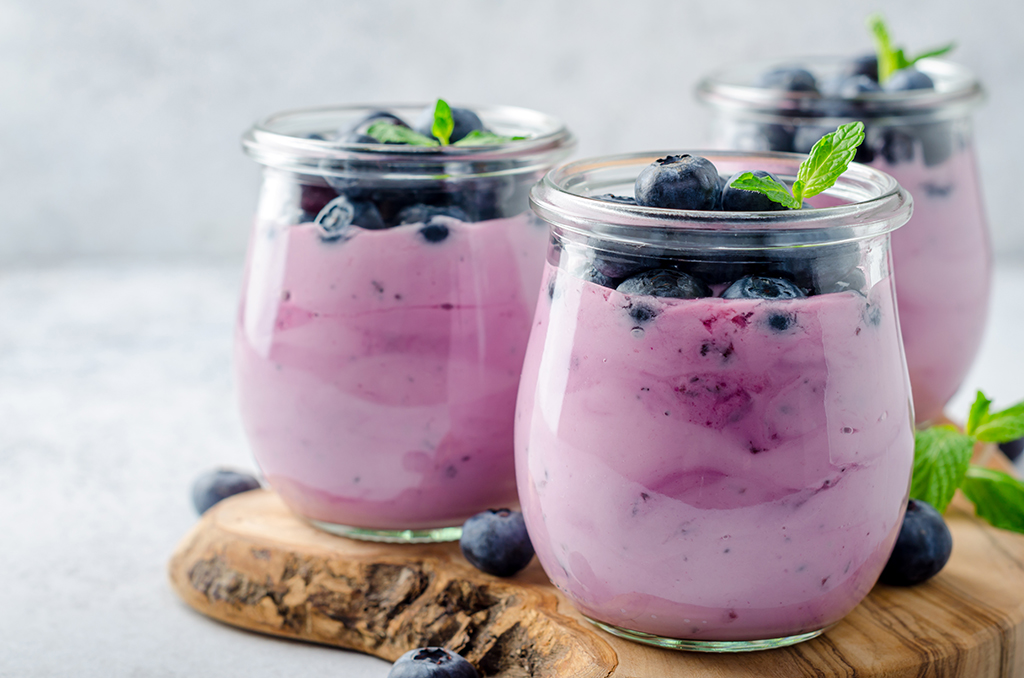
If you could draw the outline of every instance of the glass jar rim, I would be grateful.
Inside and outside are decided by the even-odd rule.
[[[745,170],[763,169],[785,180],[795,178],[804,155],[790,153],[686,150],[669,152],[624,154],[577,160],[553,169],[531,189],[530,202],[536,214],[555,227],[584,236],[591,235],[636,245],[667,238],[681,247],[704,246],[727,249],[764,249],[764,235],[771,233],[772,248],[854,241],[889,233],[910,220],[913,198],[892,176],[866,165],[854,162],[825,195],[844,202],[838,205],[808,209],[752,212],[701,211],[638,206],[594,198],[614,187],[630,184],[644,167],[668,155],[690,155],[704,157],[717,167],[739,165]]]
[[[465,106],[479,115],[489,129],[505,136],[529,135],[526,139],[491,145],[426,147],[401,144],[353,143],[333,139],[311,138],[311,134],[348,129],[360,120],[375,112],[385,111],[410,120],[428,104],[357,104],[288,110],[273,114],[255,123],[242,137],[243,150],[257,162],[266,166],[303,174],[345,176],[374,174],[387,179],[422,179],[428,174],[431,179],[502,174],[517,174],[545,169],[565,157],[575,147],[576,139],[558,118],[534,110],[508,106]]]
[[[971,70],[964,66],[947,60],[935,58],[923,59],[915,64],[916,68],[932,78],[936,88],[887,92],[871,92],[852,97],[827,96],[814,92],[794,92],[752,85],[758,75],[777,68],[807,68],[817,76],[837,77],[851,61],[850,57],[818,56],[813,57],[740,62],[716,70],[702,80],[695,91],[698,99],[714,108],[784,116],[873,119],[891,117],[955,118],[966,115],[984,100],[983,87]]]

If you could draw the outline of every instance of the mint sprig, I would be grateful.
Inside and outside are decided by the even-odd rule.
[[[804,199],[818,194],[832,187],[854,159],[857,149],[865,138],[863,122],[858,121],[841,125],[836,131],[825,135],[813,147],[807,159],[801,163],[792,190],[770,177],[757,177],[751,172],[745,172],[730,182],[732,187],[764,194],[771,200],[790,209],[801,209]]]
[[[373,124],[366,130],[366,134],[383,143],[394,143],[418,146],[435,146],[439,145],[437,141],[406,127],[388,122],[378,122]]]
[[[449,145],[449,141],[454,128],[454,118],[449,104],[444,100],[440,98],[436,101],[433,121],[431,129],[433,136],[439,140],[442,146]]]
[[[460,140],[453,143],[454,146],[467,146],[496,145],[525,139],[528,137],[522,136],[506,136],[498,135],[488,131],[482,130],[473,130]]]
[[[907,57],[903,49],[894,47],[887,27],[882,17],[877,14],[869,16],[867,23],[875,41],[878,66],[878,80],[880,84],[885,83],[895,71],[912,66],[922,59],[941,56],[953,50],[956,43],[950,43],[946,45],[926,51],[912,58]]]
[[[949,425],[934,426],[917,432],[915,438],[915,455],[910,497],[928,502],[941,512],[946,509],[958,487],[975,506],[976,514],[998,528],[1024,533],[1024,483],[1005,473],[970,464],[971,454],[976,441],[1002,443],[1024,436],[1024,402],[994,413],[990,411],[992,401],[979,391],[970,411],[965,430],[961,432]]]

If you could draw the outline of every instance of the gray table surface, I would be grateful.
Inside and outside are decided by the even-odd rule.
[[[351,652],[268,638],[216,623],[194,612],[178,600],[166,582],[166,562],[177,541],[196,520],[189,499],[190,483],[199,472],[221,464],[254,470],[235,410],[230,367],[230,343],[240,280],[239,265],[161,264],[96,264],[7,271],[0,276],[0,468],[0,581],[7,583],[0,608],[0,676],[26,678],[41,676],[190,676],[343,676],[351,678],[385,678],[388,663]],[[954,418],[965,413],[975,389],[983,386],[999,408],[1024,397],[1024,265],[997,268],[991,318],[980,359],[948,410]]]

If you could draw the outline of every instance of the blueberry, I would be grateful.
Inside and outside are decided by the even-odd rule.
[[[480,678],[477,670],[464,658],[446,649],[439,647],[427,647],[412,650],[402,655],[392,666],[387,678]]]
[[[473,516],[464,523],[460,546],[462,553],[473,566],[486,573],[501,577],[510,577],[527,566],[534,554],[534,549],[527,532],[522,512],[505,509],[486,511]]]
[[[261,483],[251,475],[225,469],[218,469],[201,474],[194,482],[192,488],[192,498],[195,509],[200,515],[222,500],[233,495],[259,488]]]
[[[708,286],[698,279],[684,272],[668,269],[650,269],[637,274],[620,283],[616,289],[621,293],[629,295],[640,295],[686,299],[694,299],[712,296],[712,292]]]
[[[319,227],[321,239],[327,241],[346,241],[355,235],[354,226],[370,230],[382,229],[386,227],[376,207],[373,203],[365,201],[353,201],[345,196],[340,196],[329,202],[318,214],[313,222]]]
[[[420,235],[429,243],[438,243],[446,239],[449,234],[449,230],[448,226],[440,222],[431,219],[428,223],[419,230]]]
[[[453,143],[463,138],[472,131],[485,129],[483,122],[476,113],[468,109],[451,107],[454,126],[448,143]],[[432,128],[434,120],[435,105],[431,104],[423,110],[417,117],[413,125],[414,130],[430,138],[434,138]]]
[[[915,154],[915,141],[913,136],[907,132],[905,128],[888,128],[883,131],[879,151],[889,164],[893,165],[913,161]]]
[[[659,159],[642,170],[636,179],[634,188],[637,204],[645,206],[679,209],[704,210],[713,210],[718,206],[720,197],[719,177],[715,166],[703,157],[687,155],[669,156]]]
[[[837,87],[837,95],[843,98],[855,98],[863,94],[881,92],[882,90],[877,81],[866,75],[853,75],[842,80]]]
[[[309,185],[302,185],[300,191],[300,207],[306,215],[312,215],[307,221],[312,221],[329,202],[338,196],[337,192],[329,186]]]
[[[804,68],[784,68],[775,69],[764,73],[756,79],[754,86],[759,87],[797,92],[817,92],[818,88],[814,76]]]
[[[377,230],[387,228],[379,211],[373,202],[365,201],[353,201],[354,210],[353,225],[369,230]]]
[[[377,111],[370,114],[355,124],[347,131],[339,136],[339,141],[346,143],[382,143],[367,134],[367,130],[374,124],[382,122],[403,127],[409,127],[406,123],[397,116],[385,111]],[[385,142],[394,144],[400,142]]]
[[[608,194],[593,196],[595,199],[629,205],[637,205],[636,199],[632,196],[621,196],[608,193]]]
[[[949,559],[952,548],[952,538],[950,532],[941,515],[929,504],[923,501],[911,499],[908,504],[905,516],[893,551],[878,580],[885,584],[897,586],[910,586],[923,582],[938,573]]]
[[[732,183],[741,173],[737,173],[725,186],[721,196],[721,208],[726,211],[776,211],[788,209],[781,204],[773,201],[761,193],[732,187]],[[762,170],[753,170],[753,175],[760,178],[769,177],[779,183],[783,183],[777,176]]]
[[[895,71],[883,85],[883,89],[890,92],[915,90],[924,89],[934,89],[934,83],[930,77],[924,73],[912,67],[908,67]]]
[[[469,219],[464,210],[455,205],[437,206],[421,204],[414,204],[400,210],[397,216],[397,220],[398,224],[406,224],[425,223],[435,216],[443,216],[453,218],[467,223]]]
[[[877,56],[873,54],[858,57],[850,61],[843,70],[846,76],[854,76],[863,75],[877,82],[878,78],[878,67]]]
[[[999,444],[999,449],[1012,461],[1016,461],[1024,452],[1024,437]]]
[[[790,281],[783,279],[752,275],[737,280],[722,293],[722,298],[731,299],[790,299],[804,297],[804,292]]]

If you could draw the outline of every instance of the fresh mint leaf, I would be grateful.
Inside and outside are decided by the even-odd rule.
[[[404,126],[386,122],[373,123],[365,133],[382,143],[397,143],[418,146],[437,146],[438,142]]]
[[[449,145],[451,135],[454,129],[454,121],[451,109],[447,102],[439,98],[435,106],[434,118],[431,130],[432,134],[440,141],[441,145]]]
[[[968,470],[961,486],[962,491],[974,504],[977,515],[996,527],[1017,532],[1024,533],[1024,483],[1006,473],[972,465]]]
[[[912,59],[908,60],[907,66],[913,65],[922,59],[931,58],[942,56],[952,51],[956,47],[955,43],[952,42],[948,44],[925,52],[916,56]]]
[[[878,80],[880,84],[886,82],[893,72],[900,68],[899,63],[902,53],[898,54],[892,45],[888,30],[882,17],[875,13],[868,18],[868,26],[872,33],[875,41],[878,66]]]
[[[999,443],[1012,441],[1024,436],[1024,401],[994,414],[987,414],[972,433],[980,441]]]
[[[966,435],[974,435],[979,425],[987,419],[991,402],[984,394],[979,390],[976,395],[976,399],[972,405],[965,429]]]
[[[963,480],[969,465],[973,448],[973,439],[949,425],[931,427],[917,432],[915,438],[914,466],[910,494],[911,498],[927,501],[941,513],[946,509],[956,490]]]
[[[794,197],[786,186],[777,182],[770,177],[757,177],[751,172],[745,172],[729,182],[731,186],[738,189],[757,192],[763,194],[773,201],[791,209],[797,209],[801,208],[801,202]]]
[[[838,179],[846,170],[855,157],[857,148],[864,141],[865,135],[863,122],[857,121],[840,125],[836,131],[822,137],[813,147],[808,158],[800,165],[796,182],[793,187],[793,196],[798,201],[818,194],[832,187]]]
[[[503,144],[508,142],[527,139],[523,136],[506,136],[498,135],[488,131],[482,130],[474,130],[458,141],[454,142],[453,146],[474,146]]]

